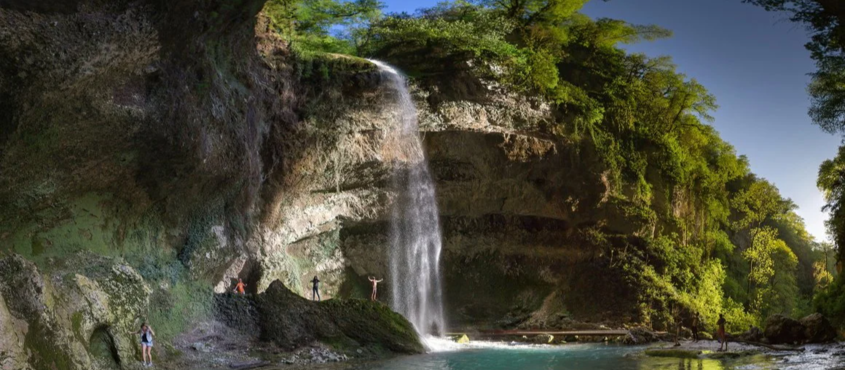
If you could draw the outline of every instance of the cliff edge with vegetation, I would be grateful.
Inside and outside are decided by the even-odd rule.
[[[514,1],[447,4],[412,15],[382,16],[373,2],[189,1],[79,1],[58,5],[13,1],[0,4],[0,277],[11,284],[0,286],[0,362],[6,368],[132,368],[141,350],[130,333],[146,320],[158,333],[156,356],[175,359],[197,349],[189,334],[218,322],[237,326],[220,313],[220,297],[241,277],[250,294],[308,293],[313,275],[321,277],[324,298],[367,298],[367,275],[386,276],[393,167],[405,165],[389,139],[395,116],[383,78],[363,56],[385,60],[409,74],[426,151],[435,180],[444,233],[443,265],[447,319],[453,328],[552,328],[640,325],[661,329],[699,313],[709,326],[722,311],[735,331],[775,314],[799,317],[814,310],[809,300],[834,277],[824,249],[809,237],[791,202],[749,171],[748,164],[706,122],[717,103],[700,84],[676,72],[669,59],[627,54],[617,45],[667,36],[668,31],[611,20],[592,20],[576,12],[584,1]],[[396,341],[386,350],[413,353],[422,347],[405,322],[381,306],[353,301],[330,303],[324,311],[358,309],[383,319],[388,332],[360,333],[361,322],[271,322],[293,333],[248,337],[286,347],[304,345],[312,338],[351,353],[377,336]],[[328,33],[337,24],[345,25],[345,38]],[[291,309],[313,309],[296,303]]]

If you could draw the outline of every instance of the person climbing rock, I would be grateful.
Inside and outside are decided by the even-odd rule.
[[[144,366],[150,367],[153,366],[152,360],[151,349],[153,345],[153,338],[155,334],[151,327],[145,323],[143,323],[139,331],[132,333],[133,334],[140,334],[141,340],[142,351],[142,355]],[[147,359],[147,358],[149,358],[149,363]]]
[[[724,351],[727,351],[727,341],[725,329],[726,321],[723,316],[723,314],[720,314],[717,323],[718,328],[717,332],[717,336],[720,340],[720,344],[719,351],[723,351],[722,347],[724,346]]]
[[[245,290],[246,284],[245,284],[241,281],[243,280],[239,278],[238,281],[234,290],[235,292],[242,295],[245,294]]]
[[[368,277],[369,280],[372,284],[372,289],[371,300],[376,302],[377,298],[377,285],[378,283],[383,281],[383,279],[381,280],[376,280],[375,277]]]
[[[315,277],[311,281],[313,285],[312,290],[312,301],[314,301],[316,296],[316,300],[320,302],[321,298],[319,292],[319,283],[320,281],[317,276],[313,276]]]

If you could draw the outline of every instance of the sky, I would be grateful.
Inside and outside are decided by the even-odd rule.
[[[824,224],[827,215],[820,210],[825,202],[815,184],[819,165],[826,159],[834,157],[841,140],[839,136],[825,133],[811,123],[807,113],[810,101],[805,88],[815,67],[803,45],[809,40],[803,27],[789,22],[784,14],[772,13],[737,0],[591,0],[581,12],[594,18],[607,17],[638,24],[654,24],[673,31],[673,38],[624,46],[630,51],[653,56],[671,56],[682,73],[697,80],[716,96],[720,108],[715,112],[713,125],[720,133],[722,138],[733,145],[738,153],[748,157],[753,172],[775,184],[783,196],[792,199],[799,207],[797,213],[804,218],[807,229],[818,241],[827,240]],[[439,0],[383,0],[387,6],[386,12],[409,12],[436,4]]]

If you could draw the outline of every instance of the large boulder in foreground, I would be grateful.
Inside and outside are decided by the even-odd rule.
[[[805,327],[798,321],[785,316],[776,314],[771,316],[766,320],[765,325],[764,336],[771,344],[783,344],[802,343],[806,340],[805,333]]]
[[[277,279],[256,299],[261,322],[261,339],[272,341],[285,348],[294,348],[311,343],[316,340],[338,347],[351,349],[360,346],[379,348],[398,353],[423,353],[424,348],[413,326],[402,316],[381,303],[362,300],[330,300],[322,302],[309,301],[292,292]]]
[[[830,342],[836,339],[837,334],[835,329],[823,315],[819,313],[815,313],[798,320],[803,325],[805,330],[804,332],[806,340],[810,343],[823,343]]]

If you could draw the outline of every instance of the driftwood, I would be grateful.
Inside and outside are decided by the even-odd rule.
[[[230,369],[239,370],[246,370],[259,368],[269,366],[271,365],[271,363],[266,361],[259,361],[257,362],[246,363],[240,364],[230,364],[229,367]]]

